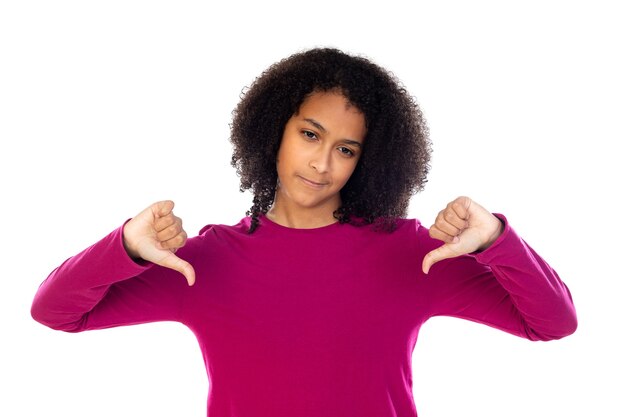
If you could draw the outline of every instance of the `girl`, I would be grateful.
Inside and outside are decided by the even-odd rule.
[[[531,340],[552,340],[571,334],[578,324],[569,291],[553,270],[512,229],[503,215],[494,215],[467,197],[456,198],[442,210],[429,230],[405,215],[410,196],[424,187],[431,148],[426,127],[417,105],[391,74],[368,60],[331,49],[314,49],[293,55],[269,68],[253,83],[235,110],[230,136],[234,146],[232,162],[241,178],[241,189],[254,192],[253,204],[246,217],[234,226],[209,225],[189,240],[170,200],[154,203],[100,241],[61,264],[41,285],[32,304],[32,317],[51,328],[72,332],[158,321],[178,321],[191,329],[199,340],[210,382],[207,409],[208,417],[417,416],[412,395],[411,355],[421,325],[431,316],[446,315],[476,321]]]

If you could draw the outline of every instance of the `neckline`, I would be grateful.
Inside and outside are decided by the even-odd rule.
[[[261,230],[265,226],[272,229],[279,230],[284,232],[293,233],[317,233],[335,229],[342,226],[342,225],[339,221],[323,226],[312,228],[294,228],[282,225],[275,222],[271,220],[264,214],[259,214],[260,228]]]

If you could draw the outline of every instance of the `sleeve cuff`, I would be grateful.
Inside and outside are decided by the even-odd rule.
[[[507,246],[507,243],[515,234],[510,225],[507,219],[503,214],[497,213],[492,213],[503,223],[504,227],[502,233],[487,249],[469,254],[475,258],[479,263],[488,264],[500,253],[503,248]]]
[[[125,260],[125,264],[131,267],[138,268],[138,271],[141,272],[148,269],[154,265],[153,263],[145,260],[141,258],[137,259],[131,258],[126,250],[124,246],[123,238],[123,234],[124,226],[133,218],[128,218],[116,232],[117,234],[116,243],[117,249],[121,251],[120,258]]]

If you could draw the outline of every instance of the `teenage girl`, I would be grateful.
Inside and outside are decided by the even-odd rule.
[[[98,242],[62,263],[41,285],[32,304],[32,317],[51,328],[72,332],[159,321],[180,321],[197,336],[209,376],[208,417],[366,417],[417,416],[412,396],[411,356],[421,325],[432,316],[447,315],[479,322],[531,340],[555,340],[573,333],[578,323],[569,291],[553,269],[519,237],[502,214],[493,214],[468,197],[455,198],[440,212],[430,229],[405,216],[410,197],[424,187],[431,151],[427,128],[418,106],[393,75],[369,60],[332,49],[313,49],[290,56],[267,69],[245,93],[234,112],[230,136],[235,150],[231,161],[241,179],[241,190],[252,190],[253,206],[236,225],[209,225],[189,239],[169,200],[154,203]]]

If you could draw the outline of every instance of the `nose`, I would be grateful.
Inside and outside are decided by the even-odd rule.
[[[331,162],[331,153],[327,150],[321,149],[312,155],[310,160],[309,165],[319,173],[323,173],[327,172],[330,168]]]

